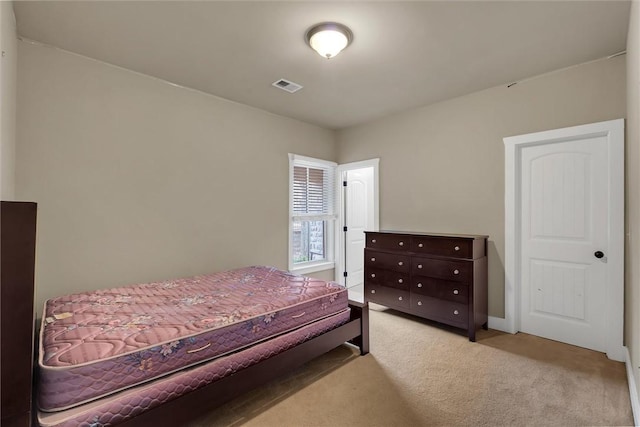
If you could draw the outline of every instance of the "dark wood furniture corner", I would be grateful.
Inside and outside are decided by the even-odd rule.
[[[359,320],[360,324],[361,334],[348,342],[359,347],[361,356],[369,353],[369,309],[367,301],[363,303],[350,300],[349,305],[351,309],[351,320]]]
[[[0,359],[1,381],[0,385],[1,403],[1,426],[6,427],[25,427],[30,425],[31,419],[34,330],[34,283],[36,224],[36,204],[27,202],[12,202],[2,201],[0,211],[0,261],[1,301]]]
[[[487,240],[489,236],[380,231],[382,232],[366,232],[365,259],[365,301],[374,302],[407,313],[456,327],[466,329],[470,341],[475,341],[477,328],[488,328],[488,293]]]

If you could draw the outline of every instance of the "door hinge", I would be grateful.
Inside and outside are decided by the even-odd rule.
[[[347,185],[347,181],[345,181],[347,180],[343,181],[343,186],[346,187]]]
[[[344,226],[343,229],[344,232],[347,232],[348,230],[347,226]]]
[[[348,273],[346,271],[344,272],[343,273],[343,277],[347,277]]]

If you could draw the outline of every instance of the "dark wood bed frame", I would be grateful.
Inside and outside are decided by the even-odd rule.
[[[281,376],[344,343],[349,342],[359,347],[361,356],[369,353],[369,317],[368,304],[350,301],[351,319],[348,323],[332,330],[263,361],[237,372],[220,380],[151,409],[118,425],[129,427],[155,427],[179,422],[183,423],[196,418],[206,412],[246,392]]]
[[[207,412],[247,392],[282,376],[300,366],[345,343],[349,343],[359,347],[361,356],[369,353],[369,304],[350,301],[351,317],[349,322],[276,355],[239,371],[210,384],[157,406],[114,425],[128,427],[154,427],[168,425],[182,425],[197,418]],[[33,408],[32,426],[37,426],[37,408]]]
[[[2,311],[1,355],[2,363],[2,425],[8,427],[38,426],[34,395],[36,387],[32,385],[31,376],[34,357],[33,335],[34,329],[34,312],[33,308],[36,226],[36,203],[3,202],[1,214],[2,220]],[[351,317],[349,322],[270,358],[243,369],[220,380],[167,402],[126,420],[117,425],[133,427],[147,426],[178,425],[193,419],[248,391],[266,383],[347,342],[358,346],[362,355],[369,353],[369,311],[367,304],[350,301]]]
[[[0,206],[0,289],[0,372],[0,424],[4,427],[27,427],[35,412],[31,411],[34,331],[34,275],[36,232],[36,203],[1,201]]]

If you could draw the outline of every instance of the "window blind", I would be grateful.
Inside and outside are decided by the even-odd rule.
[[[326,168],[318,166],[309,166],[302,164],[296,165],[294,162],[293,174],[292,215],[294,221],[305,220],[311,220],[334,219],[334,205],[333,201],[334,187],[333,168]]]

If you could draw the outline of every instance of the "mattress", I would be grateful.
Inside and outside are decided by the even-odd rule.
[[[63,411],[51,413],[38,412],[38,421],[42,427],[106,427],[129,419],[157,406],[212,383],[282,352],[348,322],[351,310],[347,309],[326,318],[242,350],[167,376],[152,382],[136,386],[96,401]]]
[[[40,335],[38,405],[42,411],[63,410],[160,377],[238,350],[342,311],[349,306],[346,289],[339,284],[291,274],[272,267],[255,266],[183,279],[137,285],[69,295],[48,300],[45,304]]]

